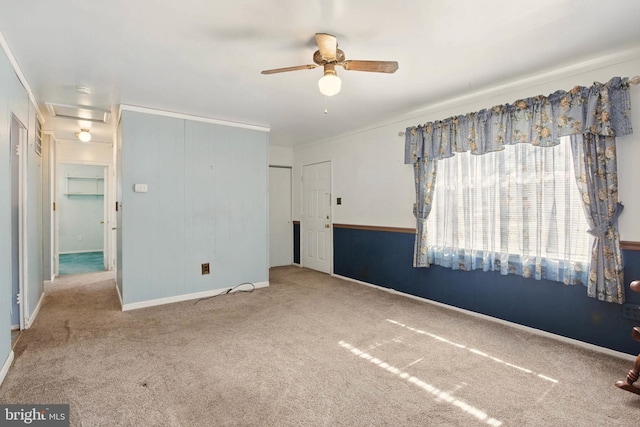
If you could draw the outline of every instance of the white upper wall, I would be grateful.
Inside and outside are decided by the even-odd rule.
[[[64,163],[92,164],[109,165],[113,165],[113,147],[111,144],[99,143],[84,143],[79,141],[63,140],[57,140],[57,163]]]
[[[551,94],[557,90],[568,90],[577,85],[590,86],[594,81],[605,82],[614,76],[633,77],[640,72],[640,57],[615,63],[578,65],[572,69],[565,68],[555,73],[551,73],[496,88],[455,100],[451,100],[402,117],[373,129],[359,131],[333,139],[294,148],[294,219],[300,219],[300,178],[302,165],[331,160],[333,173],[332,179],[333,223],[415,228],[415,221],[412,212],[415,195],[412,165],[404,165],[404,137],[397,134],[410,126],[476,111],[531,96]],[[636,128],[636,133],[618,139],[619,199],[626,207],[619,221],[622,241],[640,241],[640,224],[636,219],[640,212],[640,198],[635,187],[637,180],[635,174],[640,153],[640,86],[633,86],[631,90],[632,112],[632,123]],[[335,197],[343,197],[341,206],[335,205]]]
[[[294,157],[293,153],[293,149],[289,147],[271,145],[269,148],[269,165],[274,166],[292,166]]]

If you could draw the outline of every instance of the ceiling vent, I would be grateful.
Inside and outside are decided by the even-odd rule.
[[[47,109],[52,117],[58,117],[78,120],[82,120],[103,123],[107,123],[110,116],[110,111],[88,107],[68,105],[45,102]]]

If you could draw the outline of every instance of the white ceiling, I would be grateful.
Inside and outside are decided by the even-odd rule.
[[[236,0],[232,1],[198,0],[32,0],[28,1],[0,0],[0,29],[46,116],[45,102],[111,109],[121,103],[256,125],[271,127],[271,144],[289,146],[311,142],[383,122],[444,99],[450,98],[555,68],[640,46],[640,1],[634,0],[421,0]],[[312,37],[317,31],[335,34],[348,59],[399,61],[399,69],[394,75],[337,70],[343,81],[341,93],[327,100],[328,114],[324,114],[325,100],[316,87],[322,68],[270,75],[259,74],[264,69],[310,64],[316,47]],[[81,126],[76,120],[48,117],[44,129],[53,130],[59,139],[72,139]],[[95,141],[110,142],[113,126],[91,124]],[[91,87],[91,95],[78,94],[76,85]]]

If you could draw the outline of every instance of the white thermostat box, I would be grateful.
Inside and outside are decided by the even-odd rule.
[[[143,193],[144,193],[148,191],[148,185],[146,184],[134,184],[134,192]]]

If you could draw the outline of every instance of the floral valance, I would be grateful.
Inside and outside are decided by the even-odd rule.
[[[559,138],[568,135],[588,133],[605,136],[621,136],[631,134],[629,86],[630,82],[625,78],[615,77],[605,84],[595,83],[589,87],[576,86],[569,91],[557,91],[547,96],[537,96],[519,100],[511,104],[500,105],[476,112],[427,123],[406,129],[405,164],[414,163],[420,159],[440,159],[453,156],[457,152],[469,151],[473,154],[482,154],[503,149],[503,144],[528,143],[539,146],[553,146],[559,143]]]

